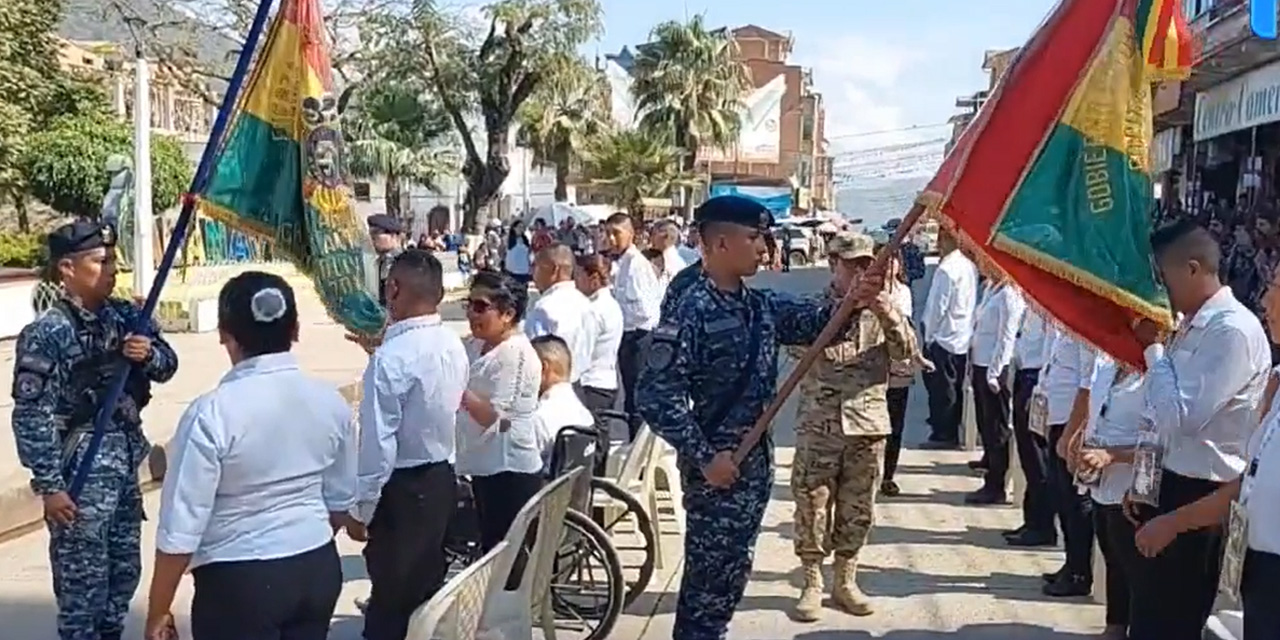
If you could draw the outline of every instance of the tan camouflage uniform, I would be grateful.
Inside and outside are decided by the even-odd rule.
[[[879,482],[886,439],[891,432],[886,397],[891,361],[910,357],[913,340],[909,323],[894,310],[882,317],[865,309],[845,336],[827,347],[801,382],[797,428],[797,445],[790,484],[795,502],[795,551],[804,566],[805,584],[795,609],[798,620],[817,620],[823,591],[821,564],[826,556],[834,551],[836,583],[832,591],[834,603],[856,615],[870,615],[872,606],[856,585],[856,559],[867,539],[873,520],[874,497]],[[861,234],[841,233],[832,239],[828,252],[848,260],[873,255],[873,239]]]

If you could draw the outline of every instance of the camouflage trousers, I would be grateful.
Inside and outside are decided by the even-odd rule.
[[[50,536],[49,549],[54,591],[58,607],[57,625],[60,640],[116,640],[121,637],[131,601],[139,583],[141,571],[140,540],[143,505],[137,469],[146,446],[123,434],[111,433],[106,436],[78,499],[76,519],[68,526],[49,524]],[[77,464],[82,451],[72,460]]]
[[[855,558],[867,540],[874,517],[874,500],[879,482],[887,436],[848,436],[841,434],[801,433],[798,438],[792,469],[791,486],[794,501],[795,553],[803,561],[818,561],[833,553],[838,557]]]

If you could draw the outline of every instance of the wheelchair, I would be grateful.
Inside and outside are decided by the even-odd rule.
[[[579,484],[574,487],[571,505],[566,515],[565,530],[556,556],[551,587],[551,603],[557,618],[557,627],[585,640],[598,640],[608,637],[624,610],[644,591],[653,575],[656,532],[649,515],[635,498],[612,482],[592,473],[581,475]],[[453,568],[457,571],[483,556],[479,541],[479,522],[469,481],[460,478],[457,509],[446,537],[446,553]],[[554,440],[548,475],[557,477],[580,467],[595,471],[601,468],[602,456],[596,427],[570,427],[562,428]],[[636,564],[625,564],[610,534],[624,527],[637,535],[642,545],[620,549]],[[607,507],[594,507],[596,491],[607,497]],[[625,414],[607,411],[607,421],[625,420]]]

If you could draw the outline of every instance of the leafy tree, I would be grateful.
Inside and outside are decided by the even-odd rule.
[[[401,218],[402,194],[406,185],[415,184],[439,193],[439,178],[457,172],[457,160],[450,145],[453,125],[431,97],[412,85],[383,78],[363,83],[354,91],[355,102],[343,112],[343,128],[347,143],[349,169],[354,177],[365,179],[381,178],[384,182],[386,213]]]
[[[705,146],[726,147],[737,143],[741,125],[739,108],[751,85],[749,70],[739,58],[736,44],[725,30],[708,30],[700,14],[684,23],[672,21],[661,23],[652,30],[650,42],[638,49],[634,67],[635,81],[631,88],[641,117],[640,126],[670,139],[682,151],[681,166],[687,173],[695,169],[698,151]],[[685,198],[687,207],[692,200]]]
[[[132,156],[133,128],[131,124],[103,114],[89,114],[58,119],[47,129],[32,135],[20,162],[32,194],[61,213],[96,219],[109,183],[109,177],[105,171],[106,159],[115,154]],[[152,135],[152,177],[153,211],[161,212],[175,205],[191,180],[193,169],[179,142],[166,136]]]
[[[620,203],[635,215],[641,214],[643,198],[668,196],[674,188],[695,183],[678,168],[681,152],[664,137],[645,130],[618,130],[593,138],[584,151],[583,161],[586,174],[594,184],[608,186]]]
[[[607,84],[601,73],[575,55],[555,62],[545,80],[523,106],[518,114],[521,143],[532,150],[534,165],[555,168],[554,198],[558,202],[568,201],[568,176],[579,158],[576,150],[585,147],[585,140],[602,133],[610,126],[608,104]]]
[[[508,154],[517,113],[543,83],[554,66],[601,30],[601,11],[597,0],[498,0],[483,8],[483,25],[467,17],[471,14],[448,14],[427,0],[415,0],[407,12],[390,11],[373,19],[367,32],[373,45],[369,63],[408,78],[421,78],[433,91],[454,126],[463,147],[462,173],[467,185],[463,206],[463,225],[469,232],[478,233],[488,218],[487,206],[497,197],[510,169]],[[477,116],[482,126],[479,140],[472,126]]]

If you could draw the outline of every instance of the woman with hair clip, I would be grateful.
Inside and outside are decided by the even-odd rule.
[[[194,640],[325,640],[342,583],[342,568],[333,538],[338,525],[356,502],[356,449],[351,409],[332,384],[303,373],[290,351],[298,336],[298,312],[293,290],[279,275],[249,271],[227,281],[218,298],[219,337],[233,366],[215,388],[194,400],[181,419],[170,450],[174,452],[163,486],[146,628],[146,640],[171,640],[178,637],[170,610],[182,575],[190,568],[195,589],[191,612],[191,629]]]
[[[458,422],[458,474],[471,477],[483,549],[487,551],[502,541],[519,510],[542,486],[543,452],[549,445],[536,429],[534,415],[538,405],[542,375],[539,356],[519,326],[527,307],[527,287],[507,275],[484,272],[474,275],[465,305],[472,337],[465,343],[471,361],[469,377]]]

